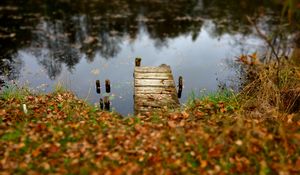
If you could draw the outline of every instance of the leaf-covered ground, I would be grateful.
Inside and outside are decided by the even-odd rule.
[[[47,173],[70,174],[112,174],[116,175],[123,174],[300,174],[300,123],[298,115],[290,115],[285,117],[269,115],[269,118],[259,119],[250,118],[222,102],[217,103],[197,100],[192,108],[176,112],[164,111],[154,114],[127,118],[123,118],[117,114],[100,111],[80,100],[70,93],[66,92],[47,95],[27,96],[22,100],[13,99],[0,101],[0,173],[5,174],[43,174]],[[23,104],[27,106],[27,114],[24,113]]]

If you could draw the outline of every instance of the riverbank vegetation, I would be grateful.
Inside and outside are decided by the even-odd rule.
[[[300,174],[300,104],[299,100],[300,92],[300,68],[288,60],[264,64],[258,61],[254,55],[243,55],[237,59],[245,69],[244,74],[247,78],[242,90],[238,93],[228,90],[224,90],[217,93],[199,97],[193,96],[182,110],[165,110],[136,116],[124,117],[114,112],[102,111],[78,98],[72,93],[61,89],[49,94],[33,94],[24,89],[20,89],[14,86],[5,88],[0,95],[0,168],[3,173],[10,174],[37,174],[41,173],[78,174],[239,174]]]

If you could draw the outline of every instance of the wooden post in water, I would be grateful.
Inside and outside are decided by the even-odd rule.
[[[183,86],[183,80],[182,76],[179,76],[178,83],[178,94],[177,92],[178,98],[181,98]]]
[[[141,65],[141,58],[136,58],[135,61],[135,65],[136,67],[140,67]]]
[[[104,98],[104,109],[108,111],[110,110],[110,103],[109,98],[110,97],[106,96]]]
[[[103,100],[104,99],[100,98],[100,109],[103,110],[104,106]]]
[[[106,93],[110,93],[111,91],[110,80],[106,79],[105,81]]]
[[[100,80],[96,80],[96,91],[99,95],[101,93],[100,84]]]

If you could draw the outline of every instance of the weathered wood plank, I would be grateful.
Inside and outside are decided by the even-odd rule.
[[[158,108],[168,107],[169,108],[175,108],[179,107],[179,104],[174,102],[173,103],[167,102],[169,103],[162,102],[150,101],[144,100],[146,101],[137,101],[135,105],[135,108],[138,109],[140,108],[138,107],[143,107]]]
[[[153,101],[143,100],[145,101],[140,100],[138,101],[136,101],[135,106],[138,107],[157,107],[155,108],[169,107],[171,108],[178,107],[178,103],[175,102],[165,101],[156,102],[158,101]]]
[[[149,112],[153,113],[161,111],[163,108],[159,107],[140,107],[137,109],[136,107],[136,111],[138,111],[138,113],[143,114]],[[172,108],[175,109],[177,108]],[[169,107],[168,109],[170,109]]]
[[[135,82],[134,83],[135,87],[144,86],[151,86],[166,87],[175,87],[174,81],[172,80],[164,80],[148,79],[135,79]]]
[[[135,87],[135,94],[172,94],[176,93],[176,89],[173,87],[149,87],[146,86],[142,87]]]
[[[147,72],[149,73],[141,72],[136,72],[135,75],[135,79],[158,79],[173,80],[173,77],[171,73],[163,73]]]
[[[143,73],[171,73],[171,70],[169,66],[165,66],[161,67],[135,67],[134,70],[136,73],[140,73],[138,72]]]
[[[160,110],[165,107],[172,108],[177,108],[180,106],[174,81],[170,66],[162,65],[158,67],[135,67],[134,72],[134,107],[136,113],[142,113],[149,112],[157,110]]]
[[[142,107],[138,109],[137,108],[138,113],[143,113],[141,114],[149,112],[153,112],[161,110],[161,108],[156,108],[146,107]]]
[[[144,95],[140,94],[142,95],[136,95],[135,102],[136,105],[141,106],[162,107],[165,106],[177,106],[179,102],[178,99],[175,94],[142,94]]]
[[[163,100],[161,101],[168,99],[166,100],[173,99],[177,99],[175,94],[138,94],[140,95],[136,96],[137,99],[141,98],[141,99],[156,100]]]

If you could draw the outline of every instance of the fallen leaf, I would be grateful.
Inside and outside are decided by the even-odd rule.
[[[33,157],[37,157],[40,153],[40,149],[38,148],[32,151],[32,155]]]
[[[6,110],[5,109],[1,109],[0,112],[0,116],[4,116],[6,114]]]
[[[244,143],[240,140],[238,140],[234,143],[236,143],[236,145],[240,146]]]
[[[54,145],[51,145],[48,151],[48,153],[52,153],[50,154],[55,153],[59,151],[59,147],[53,144]]]
[[[214,147],[209,149],[208,154],[210,157],[219,157],[221,155],[222,151],[221,150],[223,146],[222,145],[218,145]]]
[[[207,166],[208,162],[205,160],[200,160],[200,162],[201,168],[205,168]]]
[[[49,163],[45,162],[44,161],[41,165],[45,170],[49,170],[50,168],[50,167]]]
[[[185,118],[185,119],[189,117],[189,114],[188,113],[184,111],[183,113],[182,111],[183,118]]]
[[[176,127],[176,123],[173,121],[168,121],[168,126],[172,128],[175,128]]]

